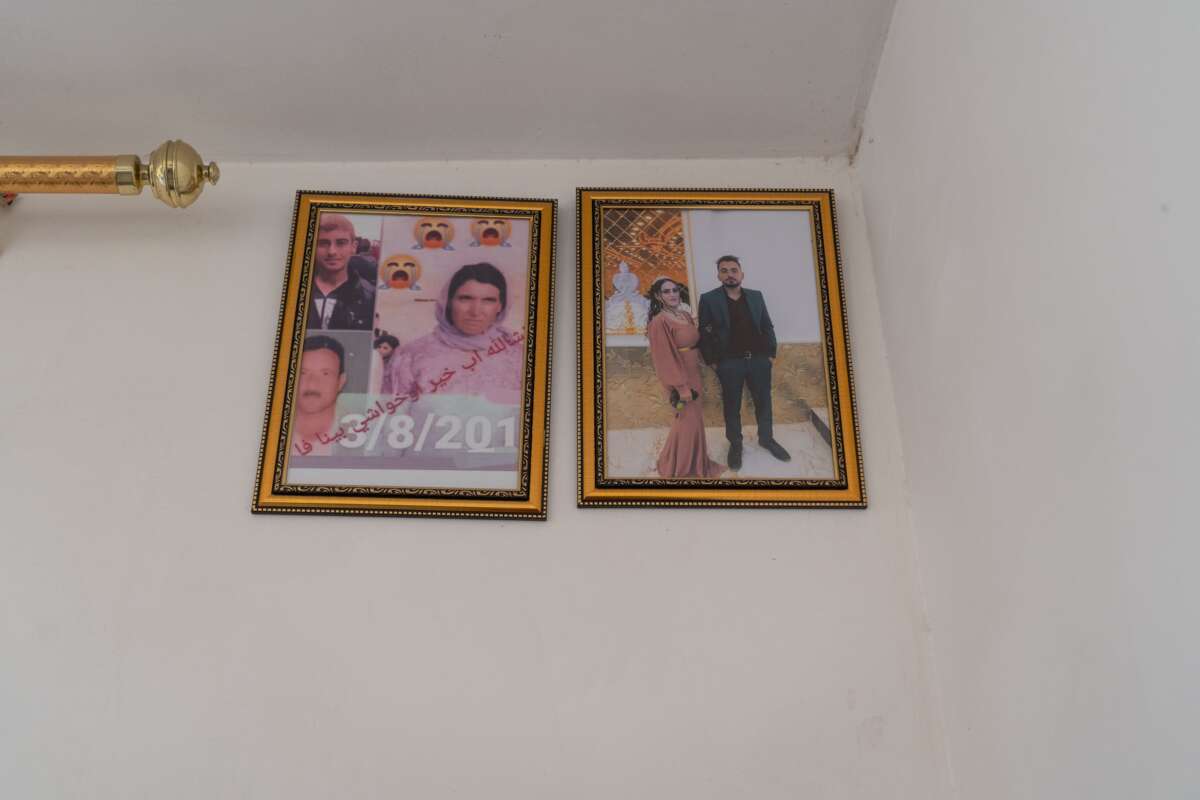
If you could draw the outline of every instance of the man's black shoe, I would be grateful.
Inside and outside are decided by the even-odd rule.
[[[776,440],[772,439],[767,441],[760,441],[760,445],[774,456],[778,460],[786,462],[792,460],[790,455]]]
[[[743,446],[741,440],[730,443],[728,458],[728,467],[734,471],[738,471],[742,466],[742,456]]]

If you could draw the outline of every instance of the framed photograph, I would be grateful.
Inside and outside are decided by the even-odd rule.
[[[538,200],[359,194],[300,191],[297,198],[252,511],[496,517],[545,519],[556,201]]]
[[[579,506],[866,507],[866,503],[832,190],[725,190],[579,189],[578,194],[579,253]]]

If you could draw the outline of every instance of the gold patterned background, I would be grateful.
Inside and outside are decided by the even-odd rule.
[[[605,349],[605,394],[607,401],[605,423],[608,430],[669,426],[672,412],[666,402],[662,386],[653,372],[648,347],[610,347]],[[817,343],[780,344],[772,378],[773,420],[779,424],[807,421],[809,407],[823,409],[828,405],[822,344]],[[701,372],[704,382],[703,410],[706,426],[724,426],[719,384],[714,370],[702,365]],[[753,408],[747,388],[743,393],[743,424],[754,424]]]
[[[679,209],[604,208],[602,212],[602,261],[604,280],[603,288],[605,301],[616,293],[612,283],[622,261],[628,264],[631,272],[639,278],[639,292],[644,296],[655,279],[664,276],[686,284],[688,280],[682,214]]]

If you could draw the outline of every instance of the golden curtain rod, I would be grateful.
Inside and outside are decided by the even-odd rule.
[[[192,204],[199,196],[206,182],[216,184],[220,174],[217,164],[211,162],[206,165],[194,148],[180,140],[169,140],[154,150],[145,163],[135,155],[99,156],[0,156],[0,192],[8,203],[17,193],[76,193],[138,195],[145,185],[149,185],[155,197],[170,207],[183,208]]]

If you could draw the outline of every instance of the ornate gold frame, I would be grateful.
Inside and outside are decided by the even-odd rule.
[[[373,194],[299,191],[296,200],[263,433],[251,507],[253,512],[275,512],[538,519],[546,519],[551,362],[557,201],[553,200]],[[524,438],[518,490],[305,486],[285,485],[288,425],[310,291],[309,274],[318,212],[324,210],[452,216],[496,215],[530,219],[532,234],[527,317],[526,382],[523,409]]]
[[[866,507],[867,503],[850,353],[844,286],[832,190],[578,188],[577,192],[579,309],[578,344],[578,506],[583,507]],[[775,209],[802,208],[812,211],[819,295],[824,321],[824,348],[830,391],[830,425],[837,476],[831,480],[771,480],[755,479],[683,480],[609,478],[604,475],[604,412],[604,364],[603,295],[600,218],[604,207]]]

